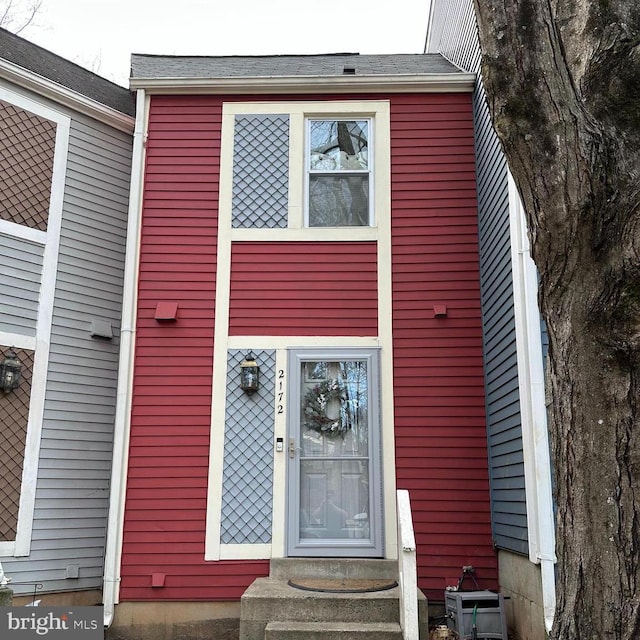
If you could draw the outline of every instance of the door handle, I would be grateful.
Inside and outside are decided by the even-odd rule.
[[[294,438],[290,438],[289,441],[289,457],[293,459],[295,456],[295,442]]]

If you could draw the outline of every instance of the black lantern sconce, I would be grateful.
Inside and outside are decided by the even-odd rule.
[[[19,386],[21,379],[21,375],[22,365],[18,359],[12,347],[6,354],[0,365],[0,388],[6,393],[15,390]]]
[[[249,395],[254,394],[259,388],[259,367],[252,352],[249,352],[241,363],[240,366],[240,386],[243,391]]]

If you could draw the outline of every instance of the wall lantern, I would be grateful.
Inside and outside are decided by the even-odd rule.
[[[249,352],[241,363],[240,366],[240,386],[243,391],[249,395],[254,394],[259,388],[259,367],[252,352]]]
[[[12,347],[9,350],[0,364],[0,388],[6,393],[16,389],[20,385],[22,365],[18,359]]]

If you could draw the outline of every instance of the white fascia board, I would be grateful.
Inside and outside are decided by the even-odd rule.
[[[0,77],[16,85],[29,90],[56,103],[83,114],[126,133],[132,133],[134,128],[134,118],[105,105],[12,63],[5,60],[0,60]]]
[[[448,74],[357,76],[330,77],[324,76],[266,77],[199,78],[130,78],[130,89],[144,89],[147,93],[178,94],[270,94],[287,93],[306,94],[322,92],[345,93],[385,92],[402,93],[415,93],[472,92],[477,76],[472,73],[452,73]]]

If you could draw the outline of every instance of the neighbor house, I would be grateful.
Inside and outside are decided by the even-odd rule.
[[[0,562],[10,579],[17,605],[33,598],[46,602],[95,604],[101,601],[116,395],[123,276],[135,102],[126,90],[0,28],[0,362],[21,371],[17,388],[5,383],[0,390]]]
[[[544,638],[551,625],[555,606],[555,543],[550,461],[547,429],[543,358],[546,354],[546,336],[537,305],[537,272],[529,254],[529,245],[521,202],[492,126],[481,80],[479,76],[473,94],[476,159],[477,165],[480,267],[486,386],[493,539],[498,552],[501,590],[511,596],[512,622],[522,640]],[[428,31],[427,51],[440,53],[464,70],[479,74],[481,55],[472,0],[432,0]]]
[[[342,55],[229,57],[133,56],[131,86],[138,98],[131,194],[131,211],[111,507],[105,586],[105,616],[119,628],[240,616],[240,597],[256,579],[269,574],[271,560],[286,558],[396,559],[396,489],[409,489],[417,545],[418,585],[432,601],[443,601],[445,587],[457,584],[463,566],[473,566],[480,587],[498,589],[497,559],[492,540],[487,448],[472,91],[476,80],[439,55]]]

